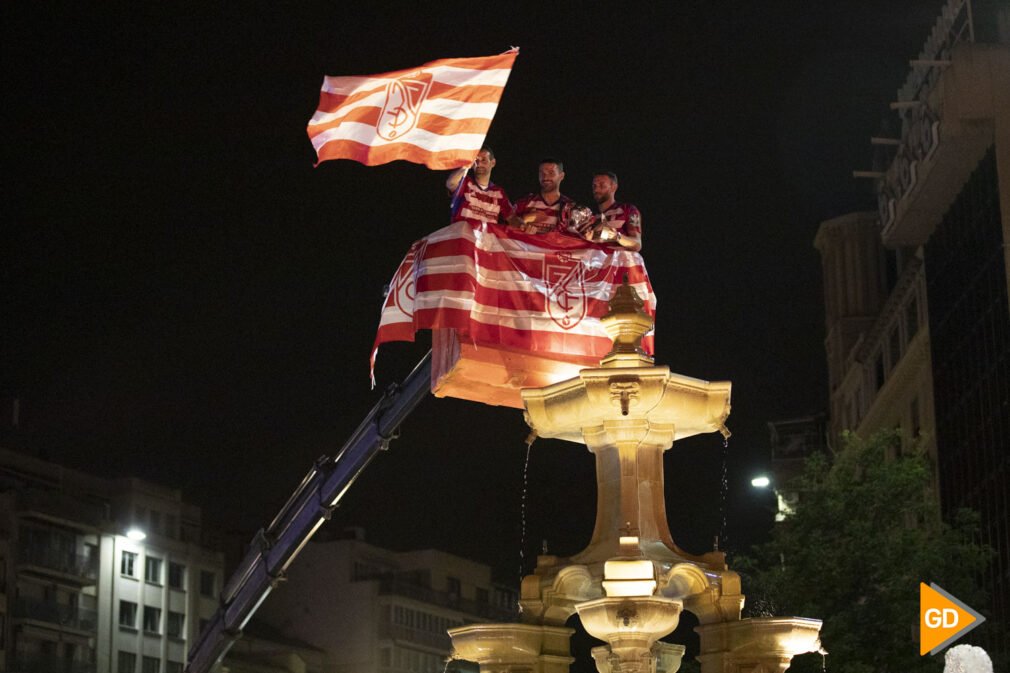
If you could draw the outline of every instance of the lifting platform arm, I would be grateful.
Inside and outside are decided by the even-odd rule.
[[[249,550],[221,593],[220,606],[189,652],[186,673],[208,673],[241,635],[243,628],[270,592],[283,578],[286,570],[304,546],[331,514],[351,485],[379,450],[384,450],[395,436],[401,423],[423,399],[430,388],[431,356],[430,351],[400,385],[391,385],[335,456],[324,456],[317,460],[295,491],[267,528],[259,530],[251,542]]]

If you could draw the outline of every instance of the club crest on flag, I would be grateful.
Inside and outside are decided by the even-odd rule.
[[[580,323],[586,315],[587,306],[585,280],[585,268],[581,260],[565,253],[558,253],[555,262],[548,262],[545,258],[544,276],[547,292],[546,302],[548,315],[561,329],[568,330]]]
[[[393,80],[387,85],[384,104],[376,125],[377,135],[386,140],[393,140],[403,136],[414,128],[418,120],[420,108],[431,88],[432,74],[423,71],[419,71],[411,75]]]
[[[396,274],[393,290],[394,298],[397,308],[408,318],[413,317],[415,303],[415,266],[417,262],[423,255],[426,241],[422,240],[415,243],[408,252]]]

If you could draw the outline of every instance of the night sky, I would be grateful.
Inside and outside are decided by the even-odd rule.
[[[734,382],[724,546],[734,551],[759,538],[771,515],[769,498],[751,491],[749,478],[768,463],[767,421],[823,411],[827,398],[820,260],[811,243],[821,220],[875,205],[868,185],[850,172],[871,167],[870,137],[895,118],[887,108],[939,12],[940,2],[672,3],[661,9],[609,2],[589,11],[567,4],[338,3],[232,4],[230,10],[205,3],[4,3],[3,16],[2,295],[0,299],[0,394],[21,399],[21,425],[4,443],[89,472],[112,476],[135,475],[182,489],[214,523],[250,532],[267,523],[315,459],[338,448],[379,396],[369,388],[368,361],[385,285],[411,242],[448,222],[443,173],[401,162],[375,168],[337,160],[313,168],[314,154],[305,132],[324,75],[373,74],[447,57],[488,55],[521,48],[488,138],[499,159],[493,177],[514,199],[536,188],[536,160],[554,154],[567,163],[562,192],[589,204],[591,171],[608,167],[620,176],[618,199],[636,203],[643,213],[644,255],[658,299],[657,360],[686,375]],[[364,526],[369,540],[396,548],[438,547],[493,564],[506,581],[517,581],[525,426],[516,411],[429,397],[407,422],[390,452],[380,455],[348,495],[330,527]],[[596,508],[592,456],[580,445],[540,440],[532,448],[526,552],[575,553],[589,540]],[[692,552],[706,551],[721,528],[722,437],[711,435],[681,442],[665,455],[669,516],[674,538]],[[423,340],[382,347],[377,374],[380,387],[403,378],[426,349]]]

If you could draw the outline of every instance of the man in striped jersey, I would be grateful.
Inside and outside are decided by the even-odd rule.
[[[596,171],[593,176],[592,185],[593,196],[598,206],[597,223],[585,233],[585,238],[591,240],[625,248],[631,251],[640,251],[642,246],[641,239],[641,215],[636,206],[626,203],[617,203],[615,197],[619,183],[616,174],[609,171]]]
[[[487,147],[483,147],[478,153],[473,164],[473,177],[467,174],[467,167],[461,168],[451,174],[446,181],[446,186],[453,198],[450,223],[462,220],[477,226],[487,223],[506,223],[513,215],[513,206],[506,193],[502,188],[490,182],[491,172],[496,163],[493,151]]]
[[[573,201],[560,193],[560,185],[565,176],[562,161],[548,157],[539,163],[539,181],[541,189],[539,193],[526,195],[516,203],[515,213],[519,221],[513,219],[512,223],[528,233],[544,234],[553,231],[565,231],[565,207]]]

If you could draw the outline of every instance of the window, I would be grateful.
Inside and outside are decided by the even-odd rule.
[[[896,325],[890,333],[888,339],[888,344],[890,360],[890,369],[896,367],[900,360],[902,355],[899,330]]]
[[[168,661],[166,665],[166,673],[184,673],[184,664],[179,662]]]
[[[136,664],[137,658],[136,654],[130,652],[118,651],[118,658],[117,673],[135,673],[136,669]]]
[[[916,299],[914,297],[906,308],[905,320],[906,324],[907,340],[910,342],[918,330],[918,308]]]
[[[84,567],[88,572],[97,573],[100,559],[98,547],[95,544],[85,543],[83,550],[84,551],[83,558]]]
[[[167,617],[167,635],[176,638],[183,638],[184,636],[183,632],[184,626],[185,614],[169,611]]]
[[[136,553],[123,550],[121,560],[121,569],[120,571],[122,575],[133,577],[135,576],[135,566],[137,557]]]
[[[476,587],[475,592],[475,597],[477,602],[484,603],[489,603],[489,591],[485,588]]]
[[[202,596],[210,597],[214,597],[215,593],[215,576],[213,572],[202,570],[200,573],[200,592]]]
[[[185,567],[181,564],[169,562],[168,567],[168,583],[171,588],[183,590],[184,588]]]
[[[142,673],[160,673],[160,659],[154,657],[144,656],[142,662]]]
[[[461,596],[461,582],[459,578],[448,576],[446,579],[448,597],[450,601],[458,601]]]
[[[151,556],[145,556],[145,580],[150,583],[161,584],[162,560]]]
[[[878,353],[874,359],[873,378],[875,389],[875,391],[879,391],[883,387],[885,379],[885,367],[882,353]]]
[[[143,613],[143,628],[145,632],[154,633],[160,633],[160,625],[161,609],[149,606],[145,606]]]
[[[123,627],[132,628],[136,628],[137,604],[129,601],[125,601],[121,600],[119,606],[119,625]]]
[[[170,538],[178,538],[178,521],[176,515],[172,514],[166,514],[165,521],[166,522],[164,534]]]

